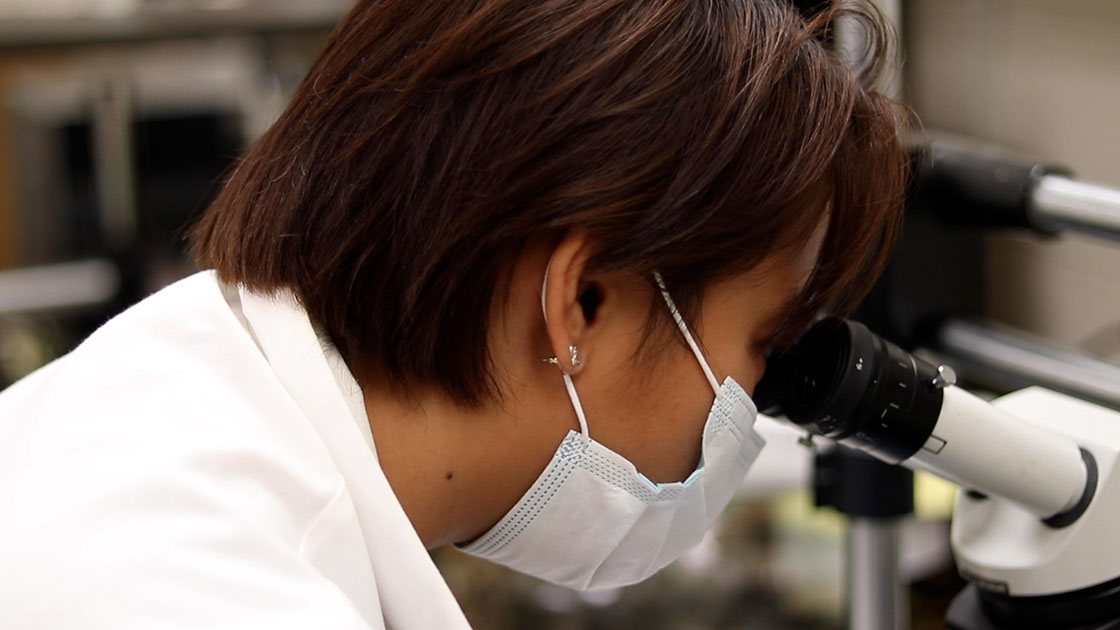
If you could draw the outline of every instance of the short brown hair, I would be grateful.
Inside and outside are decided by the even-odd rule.
[[[888,99],[869,89],[822,39],[838,8],[805,20],[787,0],[572,0],[541,2],[518,0],[361,0],[339,25],[285,113],[245,156],[192,234],[197,262],[255,291],[292,289],[356,374],[379,374],[399,388],[436,387],[467,406],[497,395],[486,342],[491,308],[511,263],[532,240],[558,239],[571,228],[586,229],[597,250],[589,265],[596,269],[659,270],[686,314],[695,313],[703,289],[716,279],[750,269],[779,248],[804,242],[828,212],[829,229],[817,268],[786,331],[789,337],[821,310],[846,310],[862,298],[881,270],[898,224],[905,169],[897,131],[897,112]],[[863,22],[874,60],[882,60],[885,27],[872,6],[846,9]]]

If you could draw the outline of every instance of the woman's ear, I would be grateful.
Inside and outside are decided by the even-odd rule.
[[[555,247],[547,265],[542,291],[542,307],[549,344],[563,371],[572,375],[580,372],[584,363],[588,358],[586,349],[580,347],[580,343],[593,319],[601,298],[598,287],[586,280],[586,265],[592,254],[587,234],[584,230],[571,230]]]

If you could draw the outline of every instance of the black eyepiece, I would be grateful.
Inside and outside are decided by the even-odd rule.
[[[915,357],[873,333],[860,323],[830,317],[818,323],[788,352],[770,360],[764,377],[756,389],[755,399],[761,412],[771,415],[782,415],[813,433],[849,443],[889,461],[902,462],[921,448],[932,432],[941,409],[942,391],[933,384],[937,373],[936,366]]]

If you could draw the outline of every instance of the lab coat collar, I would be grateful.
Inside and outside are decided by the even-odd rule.
[[[470,628],[461,610],[395,496],[379,464],[359,386],[333,346],[314,330],[305,311],[289,291],[266,296],[227,287],[224,292],[289,394],[319,432],[353,499],[374,573],[385,622],[395,630],[442,628],[450,630]]]

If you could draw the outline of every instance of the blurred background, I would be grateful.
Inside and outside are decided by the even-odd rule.
[[[350,6],[343,0],[0,0],[0,389],[71,348],[108,317],[162,286],[194,271],[184,252],[184,228],[207,206],[235,157],[277,117],[330,30]],[[1120,38],[1120,4],[1106,0],[882,0],[883,9],[897,22],[904,60],[890,89],[913,109],[921,124],[917,146],[939,137],[1067,169],[1082,179],[1120,188]],[[845,556],[846,518],[832,510],[814,508],[812,452],[797,443],[797,433],[768,424],[771,445],[750,475],[741,495],[702,546],[645,584],[615,591],[581,595],[513,574],[446,549],[435,555],[475,627],[564,629],[845,628],[845,576],[854,563]],[[962,313],[1043,345],[1114,366],[1120,363],[1120,247],[1091,235],[1040,236],[1025,230],[980,230],[931,219],[916,201],[899,259],[864,309],[865,320],[905,346],[952,354],[929,335],[929,322]],[[948,522],[955,489],[931,478],[917,477],[915,513],[900,520],[901,575],[909,592],[909,627],[943,627],[944,608],[959,586],[948,549]],[[1011,386],[1010,382],[974,369],[971,384],[997,394]]]

